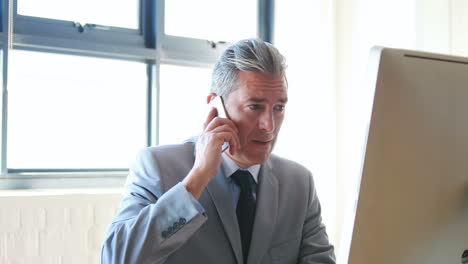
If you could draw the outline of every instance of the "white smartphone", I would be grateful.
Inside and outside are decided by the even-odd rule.
[[[224,118],[228,118],[224,105],[224,103],[222,98],[223,97],[217,96],[210,102],[209,106],[211,107],[215,107],[217,110],[218,117]],[[229,144],[228,142],[224,142],[224,143],[222,146],[222,152],[223,152],[229,148]]]

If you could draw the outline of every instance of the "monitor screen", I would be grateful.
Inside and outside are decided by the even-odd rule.
[[[346,254],[339,259],[341,263],[356,264],[462,264],[462,254],[468,247],[468,58],[455,57],[421,52],[374,47],[370,55],[369,83],[375,87],[374,99],[359,187],[354,215],[346,220],[353,223],[349,233],[348,245],[344,244]]]

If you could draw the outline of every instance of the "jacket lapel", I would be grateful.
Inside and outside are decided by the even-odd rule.
[[[273,175],[270,164],[270,160],[267,160],[262,166],[259,173],[258,182],[256,212],[250,248],[249,252],[248,263],[259,263],[269,247],[273,233],[276,221],[278,206],[278,182],[275,176]]]
[[[227,179],[220,168],[216,176],[207,186],[207,190],[210,195],[218,213],[223,225],[224,229],[233,249],[234,253],[236,257],[237,263],[242,263],[242,253],[240,233],[237,221],[236,212],[233,203],[232,192],[229,186]]]

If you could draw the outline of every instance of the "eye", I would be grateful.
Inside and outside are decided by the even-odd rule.
[[[285,107],[284,105],[276,105],[274,108],[275,111],[280,111],[280,112],[284,111]]]
[[[248,106],[250,110],[258,110],[262,108],[262,106],[258,104],[253,104]]]

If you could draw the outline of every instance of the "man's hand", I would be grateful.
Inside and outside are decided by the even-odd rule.
[[[196,154],[194,166],[187,176],[183,181],[188,191],[198,200],[203,191],[211,180],[215,177],[220,167],[221,162],[222,146],[225,142],[229,142],[230,146],[228,150],[232,156],[240,149],[240,144],[238,134],[239,132],[235,124],[232,120],[217,117],[217,112],[216,108],[212,108],[209,113],[207,119],[204,124],[204,128],[203,132],[200,136],[196,145]]]

